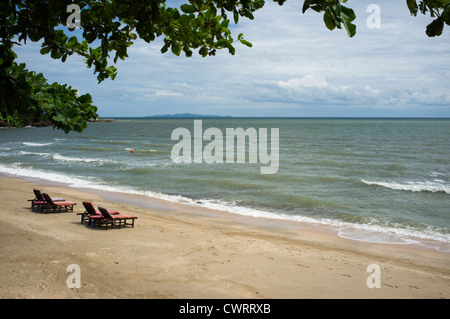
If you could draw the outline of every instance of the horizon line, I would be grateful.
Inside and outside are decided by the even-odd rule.
[[[450,117],[422,116],[412,116],[408,117],[402,116],[354,116],[356,117],[348,116],[286,116],[232,116],[210,115],[197,115],[193,116],[171,115],[164,116],[158,115],[153,116],[103,116],[98,119],[128,119],[132,118],[137,119],[168,119],[172,118],[195,119],[196,117],[201,118],[207,118],[228,119],[232,118],[237,119],[241,118],[254,119],[269,119],[273,118],[284,119],[450,119]]]

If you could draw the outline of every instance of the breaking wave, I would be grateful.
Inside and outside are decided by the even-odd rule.
[[[428,181],[418,182],[408,182],[400,183],[392,181],[369,181],[362,179],[362,182],[367,185],[372,185],[379,186],[395,190],[417,192],[431,192],[435,193],[438,192],[443,193],[450,194],[450,185],[446,184],[441,180]]]

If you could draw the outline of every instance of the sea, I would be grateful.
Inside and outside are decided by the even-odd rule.
[[[413,244],[450,253],[450,119],[350,118],[118,118],[113,122],[93,122],[81,133],[72,132],[68,134],[51,127],[0,128],[0,174],[25,178],[32,178],[61,183],[68,187],[107,191],[138,195],[145,200],[155,198],[192,206],[219,210],[232,214],[332,227],[340,237],[361,241],[397,244]],[[242,145],[236,136],[235,161],[230,148],[226,147],[229,136],[239,128],[245,133],[256,132],[256,137],[249,134]],[[245,157],[238,160],[239,148],[245,150]],[[262,173],[261,167],[273,167],[271,172]]]

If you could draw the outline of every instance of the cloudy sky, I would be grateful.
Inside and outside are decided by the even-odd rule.
[[[231,26],[234,37],[242,32],[247,40],[253,43],[252,49],[236,43],[236,55],[230,55],[226,49],[211,57],[202,58],[196,53],[190,58],[161,52],[162,38],[150,44],[138,40],[129,50],[129,59],[117,63],[118,75],[114,81],[108,80],[98,84],[92,69],[87,68],[80,56],[72,56],[64,63],[39,54],[40,43],[31,43],[16,49],[19,62],[25,62],[28,69],[43,73],[49,82],[67,83],[82,93],[90,93],[101,117],[141,116],[181,113],[240,116],[333,117],[404,117],[450,117],[450,27],[445,25],[443,36],[432,38],[426,36],[425,27],[432,20],[426,16],[411,17],[404,0],[377,0],[363,1],[349,0],[347,6],[353,8],[356,14],[357,35],[350,39],[344,30],[328,31],[322,20],[322,15],[311,10],[301,14],[302,0],[287,0],[283,7],[266,0],[266,6],[257,12],[253,21],[241,19],[239,24]],[[370,27],[374,11],[367,12],[370,4],[376,4],[380,10],[380,28]],[[167,5],[181,2],[168,0]]]

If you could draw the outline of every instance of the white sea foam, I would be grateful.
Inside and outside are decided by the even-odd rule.
[[[43,143],[27,142],[22,142],[23,145],[30,146],[36,146],[40,147],[41,146],[47,146],[53,144],[51,143]]]
[[[27,167],[23,167],[18,164],[5,165],[0,163],[0,173],[17,176],[33,178],[62,183],[75,188],[83,188],[145,196],[188,205],[207,208],[247,216],[301,222],[331,226],[337,230],[340,237],[370,242],[397,244],[412,244],[410,243],[422,244],[430,240],[441,242],[441,245],[431,246],[432,248],[447,252],[450,252],[450,235],[441,233],[433,229],[423,230],[390,227],[386,227],[372,223],[366,224],[357,224],[331,219],[318,219],[305,216],[277,213],[239,206],[234,203],[218,200],[195,200],[184,196],[167,194],[138,189],[131,187],[109,184],[97,178],[92,178],[72,175]]]
[[[392,181],[369,181],[362,179],[361,181],[368,185],[373,185],[385,187],[390,189],[397,190],[417,192],[444,192],[450,195],[450,185],[434,180],[436,181],[410,182],[400,183]]]
[[[433,177],[440,176],[445,176],[445,174],[437,172],[433,172],[429,175]]]
[[[114,162],[112,161],[103,159],[91,158],[81,158],[64,156],[59,154],[52,154],[53,159],[57,160],[57,161],[76,162],[81,162],[90,163],[94,163],[92,162],[103,164],[103,163]]]
[[[83,177],[79,177],[62,173],[31,168],[32,167],[22,167],[19,162],[15,164],[5,165],[0,163],[0,173],[17,176],[40,179],[54,182],[58,182],[62,183],[67,184],[72,187],[86,187],[95,182],[95,179]]]
[[[51,157],[52,154],[48,153],[31,152],[27,151],[20,151],[19,154],[24,155],[34,155],[44,157]]]
[[[44,153],[36,152],[20,151],[19,154],[24,155],[33,155],[42,157],[47,158],[52,158],[56,161],[73,162],[95,163],[97,163],[101,164],[113,162],[114,164],[114,161],[105,159],[92,158],[80,157],[81,158],[64,156],[57,153]]]

